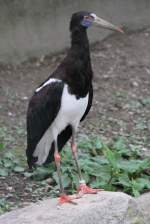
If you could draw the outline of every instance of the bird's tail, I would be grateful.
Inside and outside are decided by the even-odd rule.
[[[64,146],[70,138],[72,134],[72,129],[70,125],[68,125],[58,136],[58,147],[59,153],[63,148]],[[29,165],[29,169],[31,169],[36,166],[36,163],[38,163],[38,156],[34,156],[34,152],[36,147],[33,147],[35,148],[31,150],[31,148],[29,144],[26,151],[26,152],[28,167]],[[48,154],[47,158],[43,164],[44,164],[44,165],[49,163],[53,161],[54,161],[54,142],[52,142],[50,146],[49,154]]]

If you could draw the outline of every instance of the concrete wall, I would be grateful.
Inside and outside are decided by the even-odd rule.
[[[34,56],[40,57],[42,55],[56,52],[61,50],[69,45],[69,33],[68,29],[69,19],[72,13],[72,12],[80,10],[88,10],[94,12],[98,15],[116,24],[121,24],[126,25],[131,29],[139,28],[150,24],[150,0],[0,0],[0,62],[18,63]],[[92,28],[89,32],[90,39],[93,41],[100,40],[106,36],[109,32]]]

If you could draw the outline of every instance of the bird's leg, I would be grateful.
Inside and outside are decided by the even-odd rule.
[[[55,155],[54,153],[55,162],[57,170],[58,177],[59,181],[60,189],[60,193],[63,194],[64,192],[64,188],[62,183],[61,172],[61,168],[60,164],[61,158],[60,154],[59,154],[57,149],[55,149]]]
[[[83,181],[81,170],[78,162],[78,159],[77,146],[75,142],[75,131],[73,131],[72,137],[71,148],[73,156],[73,158],[74,158],[78,173],[79,177],[79,181]]]
[[[61,176],[61,168],[60,164],[61,160],[61,157],[58,151],[57,143],[55,141],[54,145],[55,143],[55,148],[54,157],[56,165],[58,177],[60,188],[60,193],[59,202],[58,200],[59,205],[63,205],[62,204],[67,202],[75,204],[77,203],[73,202],[73,200],[79,198],[79,196],[77,195],[66,195],[64,189]]]
[[[80,167],[78,162],[77,147],[75,141],[75,131],[73,128],[72,139],[71,146],[72,152],[76,165],[79,177],[79,184],[78,191],[80,196],[84,194],[96,194],[98,192],[104,190],[102,189],[93,189],[87,186],[85,181],[82,177],[82,175]]]

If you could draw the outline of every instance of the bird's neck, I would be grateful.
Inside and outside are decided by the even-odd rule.
[[[71,68],[73,68],[73,73],[69,73],[71,74],[71,83],[70,81],[71,92],[77,96],[80,97],[86,96],[88,92],[91,85],[93,74],[91,64],[89,47],[89,43],[86,30],[84,29],[80,29],[80,28],[72,31],[71,36],[71,48],[69,54],[69,59],[71,62]],[[70,65],[69,63],[69,67],[70,69]]]
[[[87,31],[85,29],[78,28],[74,29],[71,33],[71,50],[75,50],[73,51],[77,50],[75,51],[79,53],[77,54],[85,54],[83,55],[88,56],[90,55],[89,50],[89,43],[87,35]]]

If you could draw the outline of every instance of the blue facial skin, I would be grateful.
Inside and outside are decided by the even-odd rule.
[[[91,26],[92,25],[92,21],[88,20],[82,20],[81,25],[87,28]]]

